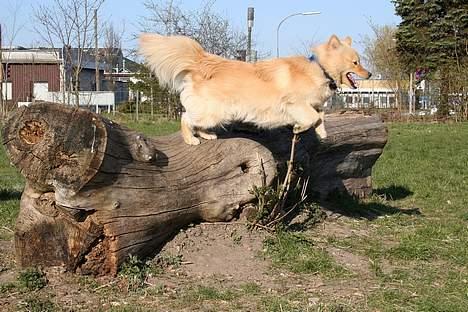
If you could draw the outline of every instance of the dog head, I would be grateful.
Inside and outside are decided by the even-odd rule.
[[[353,75],[355,75],[368,80],[372,74],[361,65],[358,53],[351,47],[352,40],[349,36],[341,40],[335,35],[332,35],[328,41],[328,42],[320,46],[316,49],[314,49],[318,54],[319,62],[335,81],[339,85],[344,84],[353,89],[357,88],[356,82]]]

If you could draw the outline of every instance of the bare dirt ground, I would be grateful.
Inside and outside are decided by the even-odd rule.
[[[369,266],[369,258],[326,244],[326,237],[344,238],[358,235],[367,236],[365,229],[352,227],[347,220],[334,219],[326,221],[307,231],[317,246],[322,246],[333,259],[353,274],[345,279],[327,279],[318,274],[299,274],[273,266],[272,262],[264,253],[264,239],[273,234],[260,230],[250,230],[243,224],[197,224],[181,231],[166,245],[152,262],[159,263],[159,270],[148,274],[142,286],[135,289],[130,289],[128,279],[121,277],[85,277],[66,272],[59,268],[49,268],[44,270],[48,281],[47,286],[40,290],[30,291],[16,287],[3,292],[0,298],[0,311],[52,311],[56,310],[77,311],[101,310],[124,311],[306,311],[314,311],[327,306],[331,302],[339,302],[348,306],[352,306],[366,298],[366,292],[376,287]],[[0,241],[1,263],[0,284],[15,283],[19,273],[13,258],[13,241]]]

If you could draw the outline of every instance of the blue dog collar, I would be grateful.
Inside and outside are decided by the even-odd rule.
[[[313,52],[308,58],[309,61],[312,62],[316,62],[319,66],[323,72],[325,76],[329,81],[329,86],[332,91],[335,91],[339,88],[334,80],[322,66],[319,62],[317,57]]]
[[[312,62],[317,61],[317,59],[316,55],[312,53],[308,58],[309,61]]]

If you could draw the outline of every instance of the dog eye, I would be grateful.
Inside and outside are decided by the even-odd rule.
[[[358,65],[358,62],[357,61],[353,61],[354,66],[355,65]]]

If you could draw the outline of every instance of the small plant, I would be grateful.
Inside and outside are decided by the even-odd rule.
[[[271,186],[266,186],[264,185],[259,187],[254,185],[250,191],[251,194],[255,196],[256,202],[257,213],[255,217],[254,224],[261,223],[269,217],[273,209],[278,203],[280,199],[278,190]]]
[[[208,286],[198,286],[189,293],[189,299],[200,301],[209,300],[218,300],[229,301],[235,299],[238,295],[231,290],[220,290],[216,288]]]
[[[148,271],[148,266],[136,256],[130,254],[127,260],[120,268],[119,276],[125,280],[126,284],[127,291],[134,291],[144,286],[147,277]]]
[[[178,268],[182,263],[182,255],[162,254],[163,255],[159,255],[156,259],[157,266],[161,268],[165,268],[169,267]]]
[[[240,288],[242,291],[244,293],[248,295],[256,295],[260,294],[261,290],[261,288],[257,283],[253,282],[249,282],[240,286]]]
[[[232,239],[235,244],[240,244],[242,240],[242,235],[235,230],[230,234],[230,235]]]
[[[266,181],[263,169],[262,170],[263,177],[261,186],[253,186],[249,193],[255,196],[256,200],[255,204],[257,212],[253,225],[273,230],[285,223],[291,215],[292,212],[302,209],[308,197],[307,192],[309,178],[303,179],[299,176],[303,169],[299,167],[295,168],[290,164],[283,184],[278,183],[276,187],[266,185]],[[294,179],[294,187],[291,189],[291,184]]]
[[[15,283],[11,282],[9,283],[1,284],[0,287],[0,293],[2,293],[4,294],[12,291],[17,288],[18,285]]]
[[[44,288],[47,284],[47,280],[45,275],[40,269],[36,268],[29,268],[24,271],[20,272],[20,273],[18,277],[18,281],[20,286],[29,290],[38,290]]]
[[[18,303],[18,307],[25,310],[29,312],[51,312],[56,310],[56,308],[53,302],[52,302],[48,299],[44,299],[40,298],[32,297]]]

